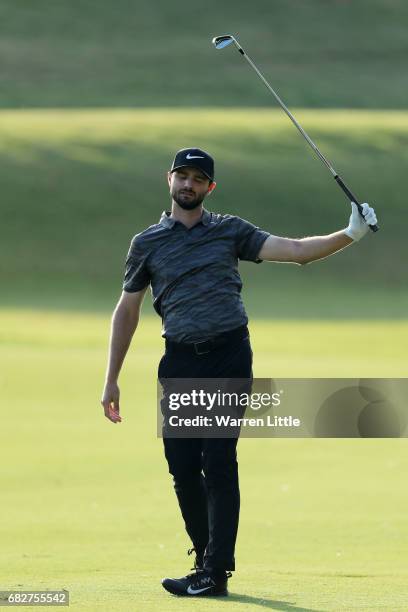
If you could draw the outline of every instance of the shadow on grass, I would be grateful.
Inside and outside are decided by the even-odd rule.
[[[257,597],[230,592],[229,596],[217,598],[217,601],[234,602],[246,604],[253,606],[258,606],[273,610],[284,612],[326,612],[317,608],[309,608],[301,607],[286,601],[275,600],[262,597]]]

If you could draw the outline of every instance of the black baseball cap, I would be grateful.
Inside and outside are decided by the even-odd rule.
[[[214,160],[208,153],[198,148],[186,148],[178,151],[175,156],[170,172],[185,166],[194,167],[200,169],[212,182],[214,179]]]

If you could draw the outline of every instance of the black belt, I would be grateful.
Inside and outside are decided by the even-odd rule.
[[[180,352],[184,352],[189,354],[202,355],[210,352],[215,348],[237,339],[242,339],[249,336],[249,333],[247,325],[243,325],[243,326],[224,332],[204,341],[192,343],[181,343],[172,341],[166,338],[166,348]]]

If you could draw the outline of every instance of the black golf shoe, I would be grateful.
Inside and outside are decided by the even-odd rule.
[[[224,596],[228,595],[227,584],[228,578],[232,576],[230,572],[219,572],[215,573],[204,569],[197,569],[195,572],[178,579],[166,578],[162,580],[163,587],[169,592],[175,595],[182,596]]]

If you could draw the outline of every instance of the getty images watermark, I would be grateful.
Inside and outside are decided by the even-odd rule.
[[[339,437],[344,438],[367,437],[408,437],[408,411],[405,407],[408,396],[408,379],[181,379],[167,378],[158,380],[158,436],[178,438],[203,437]]]
[[[218,389],[214,392],[194,388],[187,392],[170,392],[168,399],[168,418],[170,427],[212,427],[213,423],[217,427],[240,427],[244,426],[257,427],[267,426],[272,427],[280,426],[287,427],[299,427],[300,419],[290,416],[280,416],[269,413],[264,417],[255,417],[255,412],[265,407],[269,408],[281,406],[281,392],[267,393],[269,392],[257,393],[222,391]],[[211,410],[215,415],[210,417],[206,414],[197,414],[183,417],[184,410],[180,415],[181,408],[196,408],[201,409],[207,413]],[[254,412],[254,416],[241,416],[242,408],[249,408]],[[175,414],[171,414],[172,411],[179,411]]]

